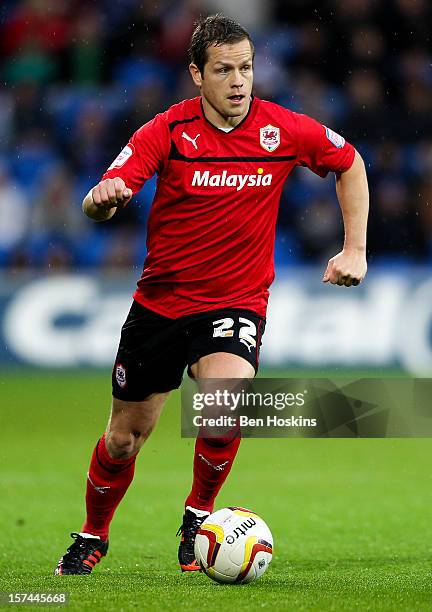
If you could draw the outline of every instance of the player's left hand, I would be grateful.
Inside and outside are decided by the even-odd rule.
[[[355,286],[362,282],[367,272],[367,264],[365,251],[344,249],[334,257],[330,259],[323,277],[323,282],[328,282],[342,286]]]

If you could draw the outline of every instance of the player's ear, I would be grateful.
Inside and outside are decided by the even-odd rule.
[[[191,75],[192,79],[194,83],[197,87],[201,87],[202,82],[202,78],[201,73],[199,69],[196,64],[192,63],[189,66],[189,71]]]

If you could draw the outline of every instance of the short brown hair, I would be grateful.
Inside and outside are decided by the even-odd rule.
[[[189,50],[190,61],[196,65],[203,76],[204,68],[207,61],[207,49],[213,45],[234,44],[246,39],[250,42],[252,53],[254,56],[254,47],[249,32],[235,21],[221,14],[215,14],[199,20],[192,35]]]

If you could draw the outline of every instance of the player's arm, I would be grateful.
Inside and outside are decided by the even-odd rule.
[[[126,206],[130,200],[133,194],[131,189],[127,188],[123,179],[119,177],[108,178],[99,182],[97,185],[90,190],[84,199],[82,205],[83,211],[87,216],[96,221],[105,221],[111,218],[115,213],[118,208],[122,208]]]
[[[366,231],[369,203],[368,187],[366,174],[363,160],[356,150],[340,135],[306,115],[296,115],[298,134],[298,164],[309,168],[319,176],[324,177],[330,172],[334,172],[336,176],[336,190],[343,217],[345,232],[345,237],[343,250],[329,261],[322,281],[345,286],[358,285],[363,279],[367,271],[366,258]]]
[[[170,135],[167,123],[163,115],[157,115],[154,119],[150,121],[134,133],[129,142],[122,150],[104,174],[100,182],[92,188],[84,199],[82,207],[85,214],[96,221],[105,221],[111,218],[118,208],[124,208],[129,202],[133,195],[139,192],[145,182],[162,169],[170,151]]]
[[[334,257],[330,259],[323,277],[323,281],[345,286],[358,285],[364,278],[367,270],[366,253],[366,236],[369,205],[369,195],[367,178],[364,163],[357,150],[352,165],[348,170],[336,174],[336,191],[343,217],[345,237],[342,251]]]

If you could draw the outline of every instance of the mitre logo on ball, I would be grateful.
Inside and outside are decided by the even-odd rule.
[[[270,125],[270,124],[260,129],[260,143],[263,148],[269,152],[273,152],[280,144],[280,128]]]

